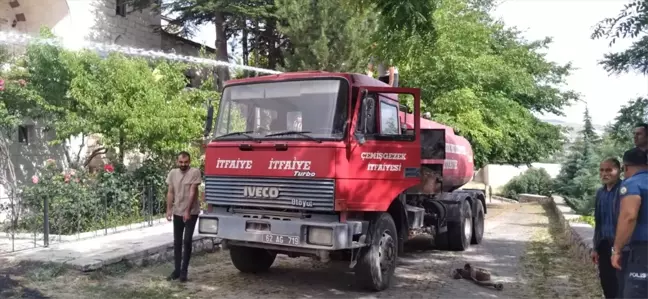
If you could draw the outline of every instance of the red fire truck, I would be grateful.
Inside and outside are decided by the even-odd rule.
[[[482,241],[486,208],[484,194],[481,190],[459,189],[473,178],[473,151],[467,140],[454,134],[453,128],[420,117],[420,90],[413,88],[393,88],[382,82],[361,74],[308,71],[227,81],[219,105],[211,142],[207,143],[205,163],[205,200],[210,209],[199,217],[199,234],[221,238],[223,247],[228,249],[234,266],[240,271],[254,273],[269,270],[278,253],[292,257],[311,256],[324,261],[346,259],[353,270],[360,286],[376,291],[388,288],[405,242],[421,234],[431,235],[430,244],[442,249],[461,251]],[[209,108],[206,135],[212,130],[213,108]],[[411,98],[409,108],[398,100],[407,96]]]

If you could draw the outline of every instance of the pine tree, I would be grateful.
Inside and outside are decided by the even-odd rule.
[[[557,190],[568,199],[576,209],[588,214],[593,207],[593,198],[596,188],[598,187],[597,166],[599,158],[596,152],[596,148],[600,145],[600,138],[594,129],[591,117],[587,108],[584,113],[584,128],[579,132],[579,136],[572,146],[571,151],[556,180]]]

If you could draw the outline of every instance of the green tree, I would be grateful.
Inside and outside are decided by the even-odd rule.
[[[579,96],[571,91],[561,91],[561,86],[572,68],[569,64],[561,65],[546,60],[541,51],[546,49],[551,40],[528,42],[522,39],[519,32],[491,19],[485,7],[469,1],[457,0],[443,0],[437,2],[437,7],[430,18],[435,32],[425,31],[394,30],[382,33],[383,38],[376,51],[380,57],[391,58],[399,69],[402,85],[421,87],[425,110],[432,113],[433,119],[452,126],[457,133],[469,139],[474,150],[477,167],[490,163],[528,164],[542,159],[562,149],[562,135],[560,127],[540,121],[533,113],[549,113],[562,114],[561,109]]]
[[[249,52],[247,44],[250,40],[254,41],[255,53],[263,52],[268,58],[268,68],[274,69],[282,60],[280,48],[282,44],[281,38],[277,33],[278,21],[274,13],[275,9],[274,0],[176,0],[157,5],[157,9],[170,18],[173,25],[183,27],[183,32],[190,36],[194,34],[198,25],[213,23],[216,35],[215,46],[217,60],[228,62],[231,58],[228,49],[228,40],[239,33],[243,34],[244,54],[243,60],[247,63]],[[221,87],[223,82],[230,79],[229,68],[219,66],[217,86]],[[149,0],[135,0],[136,7],[149,7],[153,1]]]
[[[340,5],[339,1],[333,0],[305,1],[299,0],[276,0],[277,14],[283,21],[278,30],[290,39],[290,43],[285,55],[285,70],[289,71],[306,70],[314,70],[360,72],[366,67],[368,60],[366,50],[370,43],[370,38],[375,30],[375,23],[370,11],[358,12],[345,5]]]
[[[89,52],[74,53],[74,58],[68,62],[73,78],[70,84],[70,94],[81,108],[78,114],[68,115],[66,120],[56,124],[58,136],[65,137],[87,132],[101,134],[104,144],[108,147],[119,148],[119,161],[123,162],[125,151],[138,150],[156,157],[168,158],[179,150],[187,147],[189,142],[200,138],[205,115],[204,105],[207,98],[200,97],[191,91],[185,91],[186,80],[183,74],[187,66],[180,64],[161,62],[154,63],[154,68],[147,60],[128,58],[114,52],[105,58]]]
[[[16,142],[14,133],[18,125],[22,123],[24,118],[35,117],[41,114],[40,103],[42,103],[42,98],[30,88],[28,87],[28,83],[25,79],[26,73],[24,69],[14,67],[13,65],[16,61],[6,48],[2,47],[0,50],[0,64],[12,66],[8,69],[4,68],[0,71],[0,186],[2,186],[8,199],[4,203],[0,203],[0,213],[8,212],[8,221],[12,222],[10,226],[14,228],[22,211],[18,195],[20,189],[17,182],[16,169],[12,161],[13,157],[9,150],[10,146]]]
[[[599,145],[600,139],[597,133],[595,132],[591,117],[589,113],[589,109],[586,107],[584,114],[584,126],[580,133],[582,140],[582,146],[581,151],[585,157],[590,157],[594,154],[595,148]]]
[[[629,48],[621,52],[604,54],[604,59],[599,63],[610,73],[625,73],[633,70],[643,74],[648,74],[648,0],[637,0],[625,5],[617,16],[604,19],[598,23],[591,37],[594,39],[605,38],[610,39],[610,45],[614,44],[618,38],[631,38],[636,39]]]
[[[576,210],[586,214],[590,212],[593,208],[594,200],[594,195],[599,184],[598,173],[598,165],[601,159],[601,155],[596,152],[600,145],[600,139],[594,130],[591,117],[588,109],[585,109],[583,120],[585,124],[584,128],[579,132],[579,136],[570,149],[570,153],[567,158],[556,179],[556,190],[568,200]]]
[[[638,98],[630,101],[621,107],[612,125],[609,126],[605,129],[617,146],[621,146],[621,148],[627,149],[633,147],[632,133],[635,126],[640,123],[644,123],[648,122],[648,98]]]
[[[345,0],[344,5],[355,9],[362,12],[370,11],[378,15],[380,20],[380,25],[384,31],[399,30],[404,30],[413,31],[417,30],[428,31],[433,31],[434,26],[430,18],[436,8],[437,1],[425,0]]]

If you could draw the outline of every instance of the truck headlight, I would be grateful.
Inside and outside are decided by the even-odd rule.
[[[217,234],[218,232],[218,219],[216,218],[200,218],[199,223],[199,233]]]
[[[332,229],[328,228],[316,227],[308,227],[308,244],[332,246],[333,244],[333,234]]]

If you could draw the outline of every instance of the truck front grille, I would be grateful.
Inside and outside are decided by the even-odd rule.
[[[305,179],[283,178],[262,178],[238,177],[206,176],[205,183],[205,199],[207,203],[220,206],[256,207],[278,209],[293,209],[315,211],[334,211],[335,181],[331,179]]]

